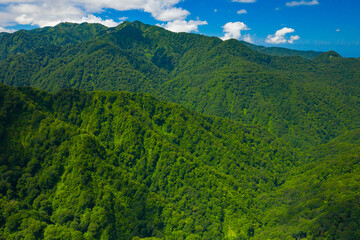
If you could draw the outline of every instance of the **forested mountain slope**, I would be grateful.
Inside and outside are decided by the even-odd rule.
[[[83,24],[61,23],[54,27],[48,27],[31,30],[30,31],[22,30],[16,32],[11,34],[9,33],[2,33],[0,36],[0,60],[3,60],[10,56],[17,54],[17,55],[25,53],[29,51],[33,51],[39,48],[45,47],[49,47],[52,45],[58,46],[76,44],[88,40],[96,35],[101,31],[107,29],[106,27],[100,24]]]
[[[278,189],[270,194],[263,194],[259,199],[265,212],[263,220],[264,228],[260,229],[256,238],[259,239],[285,239],[290,236],[296,239],[358,239],[360,235],[360,130],[358,129],[345,133],[337,138],[326,144],[315,147],[307,152],[308,163],[294,168],[289,172],[285,183]]]
[[[259,127],[246,125],[215,117],[206,117],[185,109],[178,105],[161,102],[146,94],[134,94],[123,92],[86,92],[74,90],[65,90],[52,94],[27,88],[16,89],[1,85],[0,90],[0,171],[1,178],[0,189],[1,228],[0,235],[5,239],[131,239],[135,237],[164,237],[168,239],[179,239],[250,238],[261,224],[261,212],[256,206],[257,193],[271,191],[283,182],[284,173],[293,166],[297,165],[295,153],[279,142],[267,131]]]
[[[161,99],[179,103],[200,113],[215,115],[241,121],[250,124],[260,124],[276,135],[291,143],[292,146],[304,148],[327,142],[346,131],[360,127],[360,108],[359,103],[360,81],[360,61],[356,59],[347,59],[331,52],[321,54],[311,61],[297,56],[287,57],[269,56],[250,49],[240,42],[235,40],[223,41],[217,38],[185,33],[172,33],[162,28],[143,24],[139,22],[126,22],[114,28],[106,28],[90,24],[63,24],[54,28],[3,35],[8,39],[18,35],[28,35],[43,36],[40,44],[30,48],[23,47],[16,42],[1,46],[8,52],[17,54],[6,54],[6,59],[0,61],[0,82],[16,86],[31,86],[53,92],[68,87],[87,90],[104,90],[108,91],[121,90],[150,93]],[[23,50],[9,51],[12,47]],[[78,28],[87,33],[82,35]],[[58,36],[53,38],[47,36]]]
[[[149,237],[171,239],[354,239],[360,238],[359,169],[359,130],[348,132],[328,143],[300,153],[278,140],[270,133],[261,127],[243,124],[226,119],[201,115],[175,104],[159,101],[147,94],[136,94],[125,92],[88,92],[65,89],[52,94],[26,87],[16,88],[0,85],[0,238],[11,239],[134,239]]]

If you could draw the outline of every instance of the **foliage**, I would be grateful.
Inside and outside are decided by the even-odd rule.
[[[41,239],[126,239],[150,237],[177,239],[250,238],[259,224],[259,211],[256,207],[256,197],[259,192],[270,191],[283,181],[282,177],[290,167],[296,165],[295,154],[264,129],[256,126],[246,125],[220,118],[203,116],[175,104],[162,102],[146,94],[132,94],[124,92],[87,92],[67,89],[51,94],[26,87],[16,89],[1,85],[1,151],[0,164],[1,183],[0,188],[2,220],[1,234],[8,239],[22,238]]]
[[[334,52],[321,53],[297,52],[281,49],[259,49],[255,51],[236,40],[221,41],[217,38],[185,33],[172,33],[160,28],[136,22],[127,22],[111,29],[97,24],[61,24],[53,28],[46,28],[0,35],[0,82],[21,88],[0,85],[0,239],[360,239],[359,171],[360,87],[360,59],[346,59]],[[149,94],[163,100],[179,103],[184,106],[158,100]],[[116,92],[123,90],[139,93]],[[49,91],[35,90],[29,86]]]
[[[306,238],[311,239],[358,239],[360,235],[359,227],[360,225],[360,204],[359,200],[360,180],[360,140],[360,130],[355,130],[346,133],[327,144],[316,147],[308,151],[308,164],[297,167],[291,171],[290,175],[285,183],[277,190],[269,194],[264,194],[259,197],[265,212],[263,220],[263,227],[256,239],[272,238],[285,239],[291,237],[298,239]]]
[[[250,49],[240,42],[235,40],[222,41],[217,38],[185,33],[171,33],[162,28],[143,24],[139,22],[126,22],[114,28],[107,28],[89,24],[63,24],[55,27],[22,32],[6,35],[6,39],[21,38],[26,47],[15,41],[3,43],[4,52],[9,52],[0,63],[0,79],[2,83],[17,86],[30,86],[49,91],[56,91],[62,88],[74,88],[88,90],[147,92],[163,100],[179,103],[189,108],[208,115],[215,115],[250,124],[260,124],[295,147],[305,149],[314,145],[326,143],[347,130],[359,128],[360,61],[356,59],[346,59],[333,52],[320,54],[312,61],[296,56],[280,57],[266,55]],[[21,54],[16,51],[9,51],[13,48],[21,49]],[[33,45],[33,41],[40,42]]]

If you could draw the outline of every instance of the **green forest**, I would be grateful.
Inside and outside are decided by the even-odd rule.
[[[280,48],[266,48],[232,40],[223,41],[217,38],[194,34],[169,32],[162,28],[135,22],[125,22],[116,27],[108,28],[99,24],[76,24],[64,23],[51,27],[0,35],[0,239],[196,239],[360,239],[360,59],[344,58],[335,52],[303,52]]]

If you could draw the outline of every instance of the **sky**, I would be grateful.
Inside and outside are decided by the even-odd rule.
[[[125,21],[133,21],[137,20],[147,24],[157,25],[175,32],[189,32],[218,37],[224,40],[233,38],[269,47],[282,47],[301,50],[328,51],[333,50],[345,57],[360,57],[360,0],[13,0],[0,0],[0,32],[14,32],[20,29],[30,29],[48,26],[54,26],[61,22],[69,22],[80,23],[84,22],[99,23],[112,28]]]

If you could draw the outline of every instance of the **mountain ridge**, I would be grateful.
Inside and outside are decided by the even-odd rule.
[[[359,87],[359,76],[360,62],[356,59],[343,58],[334,53],[324,53],[313,60],[309,60],[296,56],[277,57],[259,53],[248,48],[236,39],[224,41],[217,38],[185,33],[172,33],[160,27],[143,24],[139,22],[127,22],[117,27],[107,29],[86,37],[78,43],[72,43],[77,34],[69,34],[70,44],[45,47],[22,54],[17,54],[0,61],[0,79],[2,83],[17,86],[27,85],[50,91],[69,87],[87,90],[126,90],[134,92],[147,92],[164,100],[182,104],[201,113],[226,117],[247,123],[254,123],[266,126],[279,137],[285,138],[297,147],[307,147],[325,142],[338,135],[345,129],[349,130],[359,127],[357,122],[359,106],[355,103],[360,96],[355,93]],[[307,114],[316,119],[322,115],[331,114],[335,118],[338,125],[330,128],[331,121],[324,119],[320,121],[311,121]],[[73,25],[76,28],[95,28],[92,24]],[[335,109],[345,109],[344,114],[338,114]],[[305,127],[312,124],[318,125],[313,128]],[[325,57],[329,54],[337,58]],[[321,106],[317,111],[313,106]],[[330,96],[339,96],[336,100]],[[310,131],[305,136],[303,131]],[[343,94],[349,90],[350,95]]]
[[[359,59],[343,58],[335,52],[324,53],[311,60],[296,56],[272,56],[255,51],[236,40],[223,41],[217,38],[185,33],[172,33],[162,28],[135,22],[126,22],[118,27],[110,28],[88,24],[73,25],[65,23],[52,28],[36,30],[33,39],[28,32],[5,36],[7,41],[0,41],[3,58],[0,62],[0,239],[190,239],[358,239],[360,235],[359,171],[360,87],[360,63]]]
[[[64,236],[76,235],[93,238],[131,239],[136,236],[146,237],[155,236],[173,239],[193,233],[195,237],[211,238],[222,235],[221,230],[236,219],[232,211],[244,211],[241,218],[248,221],[247,225],[234,227],[236,235],[248,237],[248,231],[257,225],[255,218],[251,217],[257,210],[248,207],[257,189],[274,188],[275,173],[282,175],[285,170],[280,166],[285,161],[292,165],[294,161],[293,155],[270,134],[256,126],[248,126],[215,117],[206,117],[175,104],[161,102],[147,94],[122,92],[87,92],[65,89],[53,94],[26,88],[15,89],[0,85],[1,112],[0,121],[2,128],[0,132],[2,153],[0,157],[2,182],[0,207],[6,221],[1,229],[7,237],[20,237],[30,233],[46,239],[60,234]],[[196,222],[183,223],[195,230],[195,224],[204,226],[202,230],[191,231],[182,229],[176,222],[190,218],[194,211],[199,213]],[[220,193],[228,196],[226,203],[215,200]],[[26,224],[30,222],[35,225],[37,220],[39,229],[29,230]],[[200,204],[200,198],[212,200],[204,205]],[[215,210],[210,214],[206,213],[207,204]],[[185,216],[178,215],[179,207],[184,209]],[[18,204],[17,210],[11,212],[12,203]],[[145,227],[143,221],[154,224]],[[173,232],[173,228],[179,228],[179,232]],[[266,185],[257,183],[266,180]],[[101,224],[94,229],[93,224]],[[104,219],[102,224],[97,218]],[[53,206],[47,206],[50,200]],[[248,179],[243,174],[250,174]]]
[[[212,239],[216,237],[224,239],[277,239],[282,238],[357,239],[358,233],[360,207],[358,203],[359,175],[359,129],[348,132],[326,144],[317,146],[304,152],[300,152],[280,140],[260,126],[244,124],[213,116],[204,116],[177,104],[160,101],[146,93],[112,92],[88,92],[71,89],[63,89],[53,94],[27,87],[15,88],[0,84],[0,200],[1,218],[0,237],[7,239],[19,238],[52,239],[136,239],[140,238],[167,239],[191,238],[200,239]],[[350,184],[344,188],[343,182]]]
[[[241,41],[243,44],[252,49],[263,53],[275,56],[299,56],[309,60],[312,60],[324,52],[315,51],[311,50],[305,51],[291,49],[280,47],[268,47],[256,45],[243,41]]]

